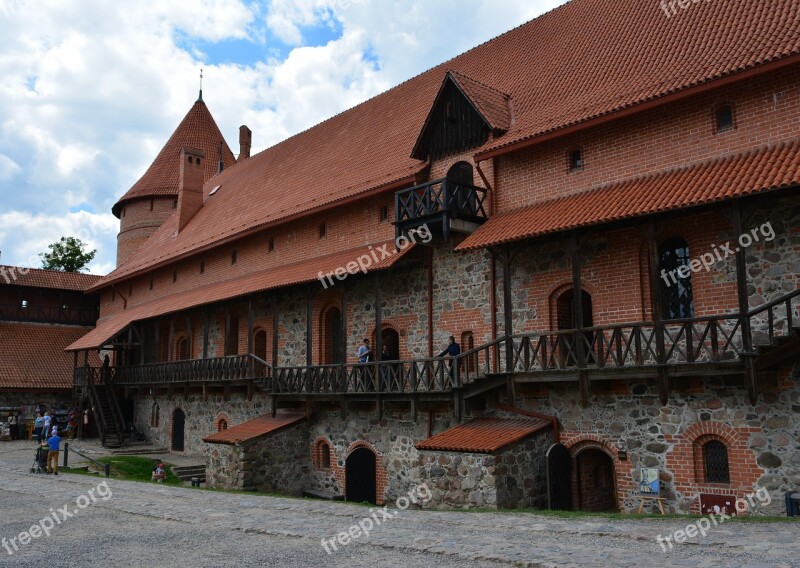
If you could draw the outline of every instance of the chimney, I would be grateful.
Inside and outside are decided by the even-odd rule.
[[[178,197],[178,231],[181,231],[202,207],[203,201],[204,167],[202,163],[205,158],[204,153],[200,150],[184,146],[181,151],[180,158],[181,162],[180,171]]]
[[[252,136],[252,131],[245,125],[241,125],[239,129],[239,137],[240,151],[239,156],[237,162],[250,157],[251,146]]]

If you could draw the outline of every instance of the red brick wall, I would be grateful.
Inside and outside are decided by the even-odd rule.
[[[540,145],[496,160],[498,211],[503,211],[539,200],[579,192],[595,186],[714,157],[794,138],[800,130],[800,91],[796,88],[800,77],[800,66],[704,93],[694,97]],[[720,103],[732,103],[735,108],[736,129],[716,134],[714,127],[714,110]],[[568,172],[568,152],[579,146],[583,148],[585,165],[581,171]]]
[[[121,209],[120,230],[118,235],[117,266],[119,266],[133,254],[166,219],[175,212],[174,204],[177,202],[175,197],[157,197],[153,198],[146,198],[128,203]]]

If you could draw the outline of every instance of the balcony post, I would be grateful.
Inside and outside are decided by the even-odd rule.
[[[169,326],[168,346],[167,353],[168,361],[175,361],[174,345],[175,327],[174,321],[174,317],[170,317]]]
[[[209,343],[209,338],[210,316],[210,309],[206,308],[204,312],[204,319],[203,342],[203,348],[202,359],[208,359]]]
[[[742,346],[744,353],[744,379],[751,404],[755,405],[759,395],[754,360],[753,345],[750,319],[748,314],[749,310],[748,285],[746,266],[746,252],[744,247],[738,246],[735,253],[737,294],[740,319],[740,328],[742,336]],[[732,221],[735,239],[738,239],[743,233],[741,202],[737,199],[732,206]]]
[[[585,407],[589,405],[590,387],[586,362],[586,352],[584,342],[585,338],[584,329],[583,297],[580,250],[580,236],[576,230],[571,236],[571,255],[573,290],[573,303],[572,308],[575,331],[574,338],[576,353],[577,364],[579,371],[579,385],[581,404]]]
[[[381,289],[382,280],[380,272],[375,272],[375,329],[374,350],[373,354],[374,358],[374,373],[375,389],[377,393],[376,410],[378,420],[382,420],[382,402],[380,394],[382,387],[380,363],[382,355],[382,287]]]
[[[649,280],[656,346],[656,352],[658,375],[658,389],[662,405],[666,405],[669,397],[669,379],[666,367],[664,330],[663,323],[663,306],[661,290],[660,269],[660,262],[658,250],[656,226],[654,222],[650,222],[647,226],[647,238],[649,257]]]
[[[505,369],[508,374],[507,381],[507,394],[511,407],[515,405],[516,398],[515,393],[515,380],[512,374],[513,368],[513,312],[511,282],[511,251],[509,245],[505,245],[503,249],[502,261],[503,267],[503,298],[504,320],[505,350]]]

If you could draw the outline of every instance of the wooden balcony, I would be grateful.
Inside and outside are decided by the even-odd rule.
[[[426,225],[436,234],[441,234],[446,241],[449,237],[450,232],[473,233],[488,217],[484,207],[487,195],[486,190],[479,187],[442,178],[395,192],[395,220],[396,236]]]
[[[19,302],[14,304],[0,304],[0,321],[30,322],[37,323],[47,323],[69,325],[94,326],[97,320],[99,308],[89,308],[79,307],[75,308],[38,305],[34,303],[23,307]]]

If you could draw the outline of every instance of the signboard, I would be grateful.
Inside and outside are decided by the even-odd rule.
[[[660,487],[659,470],[656,468],[640,468],[640,477],[639,490],[642,495],[648,495],[659,496],[660,492]]]

